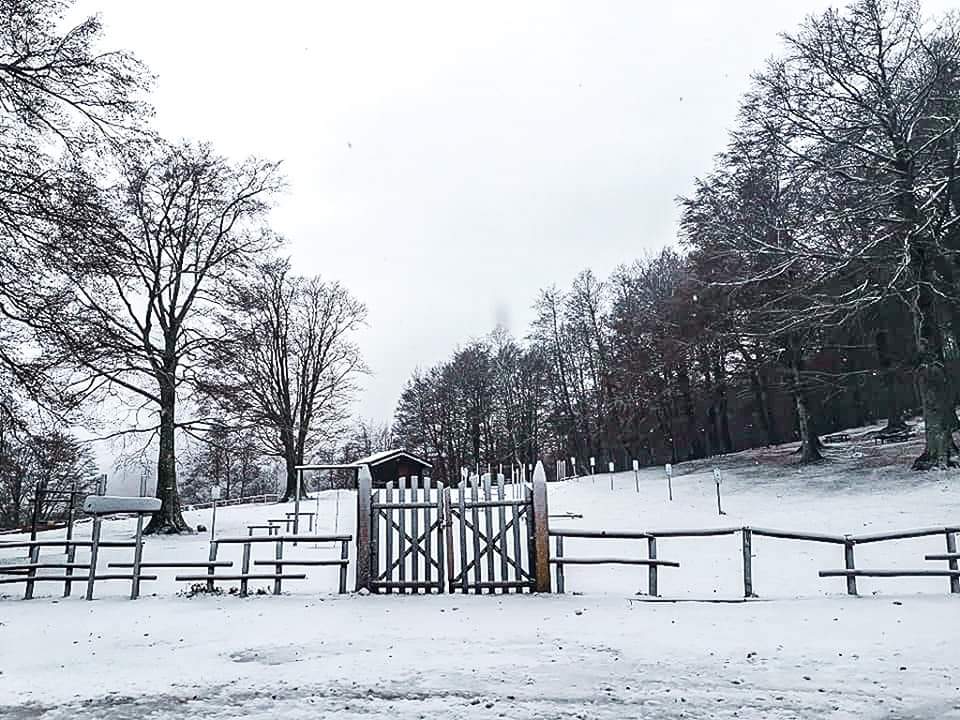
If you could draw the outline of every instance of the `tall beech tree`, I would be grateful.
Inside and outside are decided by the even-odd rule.
[[[31,299],[28,320],[38,333],[48,354],[70,384],[90,400],[112,393],[133,400],[155,420],[143,430],[157,434],[157,496],[163,503],[146,528],[149,533],[172,533],[190,530],[181,515],[177,484],[176,431],[186,423],[177,414],[181,393],[199,377],[199,353],[215,339],[210,316],[219,303],[227,281],[248,270],[256,260],[279,244],[264,224],[270,198],[282,186],[276,164],[253,159],[235,165],[205,145],[157,146],[152,152],[122,168],[122,180],[107,189],[98,188],[91,177],[77,173],[73,181],[63,183],[57,235],[41,249],[48,280]]]

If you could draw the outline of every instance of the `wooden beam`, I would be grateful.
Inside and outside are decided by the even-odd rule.
[[[372,590],[371,581],[371,567],[372,563],[371,552],[371,505],[372,479],[369,467],[364,465],[358,470],[357,514],[356,530],[357,534],[356,573],[356,590]]]
[[[535,559],[534,563],[535,575],[535,592],[551,593],[551,575],[549,551],[549,525],[546,480],[545,472],[542,462],[538,462],[533,475],[533,514]]]

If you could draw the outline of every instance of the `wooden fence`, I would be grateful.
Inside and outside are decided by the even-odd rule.
[[[264,504],[275,503],[279,501],[281,495],[275,494],[262,494],[260,495],[235,498],[185,505],[183,509],[186,511],[212,508],[214,504],[219,508],[230,506],[245,504]]]
[[[944,526],[859,535],[834,535],[745,526],[700,529],[666,529],[643,532],[621,531],[550,530],[550,535],[556,538],[557,548],[551,563],[557,566],[557,592],[564,592],[563,566],[571,564],[608,564],[647,565],[649,569],[648,590],[650,595],[657,595],[657,567],[679,567],[678,563],[668,563],[658,560],[656,540],[664,538],[698,538],[741,535],[743,597],[748,598],[757,597],[754,588],[753,561],[753,537],[764,537],[796,541],[832,544],[843,547],[843,569],[820,570],[819,577],[845,577],[847,594],[858,595],[856,577],[945,577],[949,579],[950,593],[960,594],[960,555],[957,551],[957,537],[960,527]],[[868,569],[856,567],[854,549],[858,545],[943,535],[947,552],[940,554],[929,554],[924,557],[928,561],[947,561],[947,569],[920,568]],[[563,555],[563,538],[610,539],[646,539],[648,543],[648,558],[570,558]]]

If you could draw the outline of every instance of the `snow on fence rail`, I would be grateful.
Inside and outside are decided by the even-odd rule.
[[[842,545],[844,549],[844,569],[819,570],[818,577],[845,577],[848,595],[857,595],[856,577],[949,577],[951,594],[960,594],[960,555],[957,551],[957,536],[960,526],[941,526],[857,535],[835,535],[745,526],[695,529],[665,529],[645,531],[587,530],[550,529],[549,534],[556,539],[556,553],[549,563],[556,566],[557,592],[565,592],[564,565],[577,564],[649,565],[648,592],[652,597],[657,595],[657,566],[679,567],[679,563],[670,563],[658,560],[656,540],[660,538],[705,538],[741,534],[742,578],[745,598],[757,597],[754,591],[752,560],[753,537],[757,536],[788,540]],[[927,561],[948,561],[948,569],[856,569],[854,547],[858,545],[934,536],[943,534],[945,538],[947,553],[925,555]],[[600,539],[646,539],[648,543],[648,558],[572,558],[564,556],[563,538]]]
[[[230,506],[244,504],[262,504],[275,503],[279,501],[281,495],[275,494],[263,494],[258,495],[199,503],[194,503],[184,506],[184,510],[198,510],[211,508],[214,504],[218,507]]]

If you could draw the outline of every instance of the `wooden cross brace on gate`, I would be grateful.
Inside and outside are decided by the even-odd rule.
[[[433,522],[423,532],[415,537],[410,534],[395,520],[387,512],[378,509],[379,516],[388,522],[387,531],[395,530],[411,545],[403,550],[402,554],[378,575],[377,580],[385,580],[390,574],[392,570],[399,567],[407,557],[415,553],[421,556],[441,573],[443,570],[438,560],[434,559],[427,551],[427,546],[423,544],[434,531],[443,527],[443,517],[439,518]]]
[[[516,584],[532,585],[533,577],[522,566],[520,562],[509,556],[506,546],[506,533],[516,526],[519,530],[519,520],[524,517],[528,506],[524,505],[513,517],[503,525],[498,533],[490,537],[471,522],[465,516],[461,516],[458,509],[451,508],[451,514],[462,522],[483,544],[478,554],[462,568],[461,572],[451,577],[451,585],[458,583],[464,585],[469,572],[477,566],[485,555],[497,553],[503,561],[523,580],[518,580]]]

